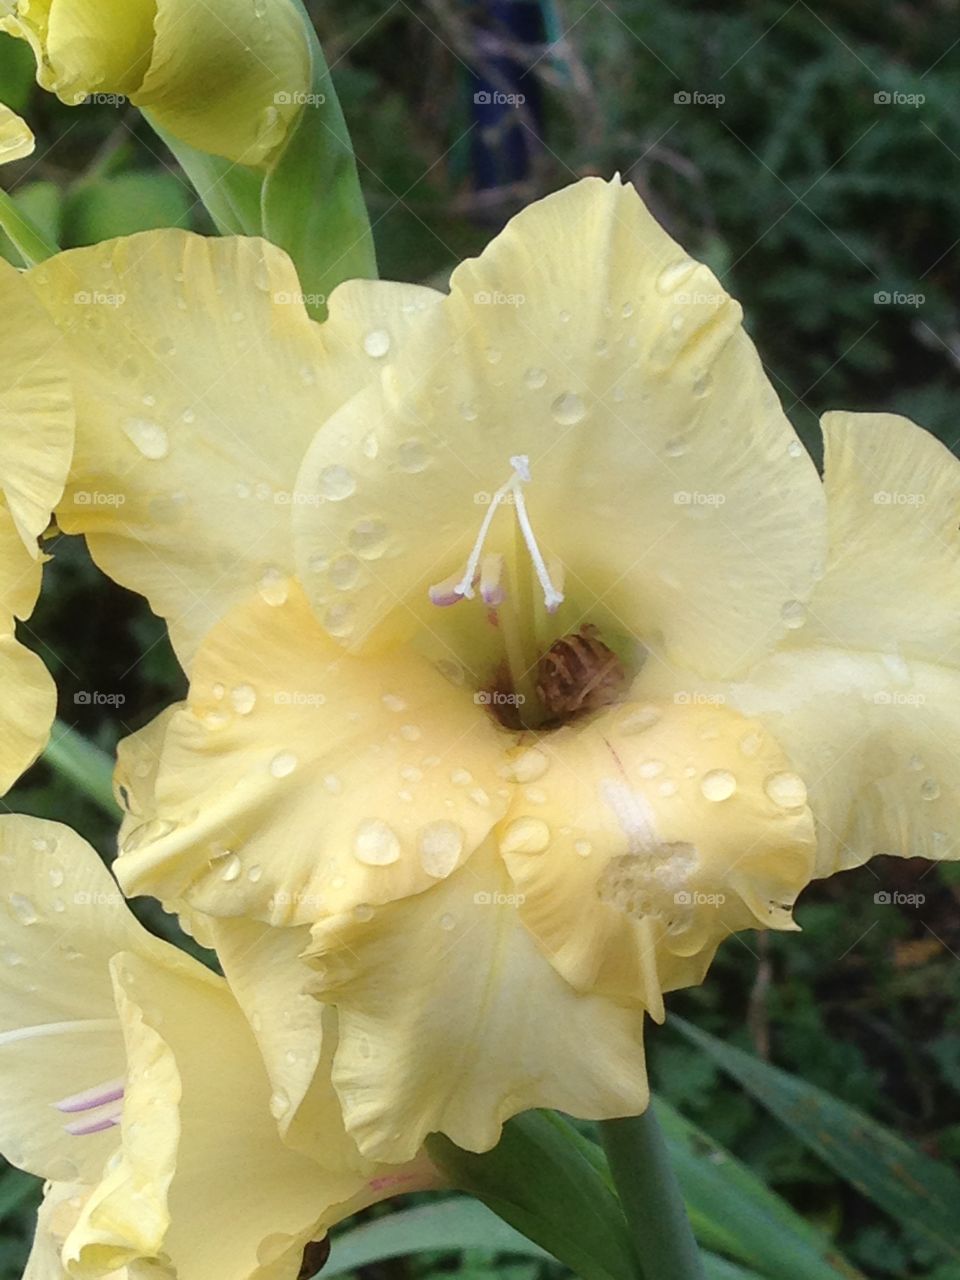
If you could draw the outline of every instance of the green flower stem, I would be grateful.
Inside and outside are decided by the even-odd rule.
[[[51,244],[34,223],[17,206],[9,194],[0,188],[0,225],[16,248],[27,267],[32,267],[54,255],[60,250],[55,243]]]
[[[605,1151],[625,1216],[630,1227],[644,1280],[705,1280],[705,1272],[661,1130],[651,1105],[643,1115],[602,1122],[599,1127]]]
[[[43,761],[58,773],[67,778],[114,820],[118,817],[119,811],[113,792],[112,780],[113,764],[108,754],[91,743],[64,722],[57,720],[54,725],[50,741],[43,754]]]

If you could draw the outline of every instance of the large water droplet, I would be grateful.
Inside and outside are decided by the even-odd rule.
[[[540,819],[525,817],[511,822],[505,831],[500,843],[501,851],[505,853],[541,853],[548,847],[551,837],[550,829],[546,822]]]
[[[704,797],[709,801],[718,802],[728,799],[734,794],[737,788],[737,782],[735,776],[727,770],[718,769],[707,772],[701,780],[700,789]]]
[[[391,341],[389,333],[381,328],[367,333],[363,340],[364,351],[372,358],[379,359],[387,355],[390,349]]]
[[[348,469],[340,465],[332,465],[323,469],[318,478],[318,485],[321,496],[330,501],[340,501],[350,497],[356,490],[356,479]]]
[[[12,912],[16,920],[21,924],[27,926],[35,924],[40,917],[33,903],[27,896],[16,892],[10,894],[9,901]]]
[[[464,834],[461,828],[452,822],[444,821],[435,821],[422,828],[417,835],[417,848],[422,867],[428,875],[440,879],[447,877],[455,868],[464,847]]]
[[[798,600],[788,600],[782,606],[780,612],[782,622],[789,630],[796,630],[803,627],[807,618],[807,609],[803,602]]]
[[[258,583],[258,591],[264,602],[273,607],[278,607],[287,602],[289,589],[287,581],[279,569],[272,567],[265,570]]]
[[[143,456],[151,460],[160,460],[167,456],[169,449],[169,440],[166,430],[159,424],[151,420],[140,418],[130,418],[123,426],[123,432]]]
[[[334,560],[330,566],[329,573],[330,582],[337,590],[350,590],[357,584],[361,571],[361,565],[358,559],[351,555],[343,555]]]
[[[298,758],[293,752],[282,752],[275,756],[271,762],[270,767],[270,773],[276,778],[283,778],[288,776],[293,773],[298,764]]]
[[[398,464],[403,471],[409,474],[416,474],[424,471],[429,464],[429,454],[420,440],[412,439],[401,444],[397,451]]]
[[[583,400],[578,394],[569,391],[563,393],[556,398],[551,405],[551,412],[555,420],[559,425],[568,427],[576,425],[583,420],[586,414],[586,407]]]
[[[383,555],[388,539],[388,528],[382,521],[375,519],[367,519],[359,522],[354,526],[349,535],[349,543],[351,548],[359,557],[369,560],[376,560]]]
[[[540,779],[546,772],[549,766],[549,757],[543,752],[536,748],[529,748],[524,750],[508,763],[503,770],[504,775],[513,781],[520,783],[529,783]]]
[[[250,714],[256,705],[257,697],[255,689],[250,684],[243,684],[234,688],[231,692],[230,698],[236,712],[241,715]]]
[[[397,837],[391,828],[381,820],[371,819],[363,822],[358,829],[354,839],[353,852],[359,862],[372,866],[383,866],[392,864],[399,859],[401,850]]]
[[[765,780],[764,788],[767,795],[774,804],[783,809],[800,809],[806,804],[807,796],[807,790],[802,778],[793,772],[780,772],[770,776]]]

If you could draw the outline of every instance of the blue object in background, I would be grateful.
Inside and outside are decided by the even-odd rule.
[[[470,75],[471,118],[476,127],[472,134],[471,160],[475,188],[480,191],[521,183],[531,176],[534,158],[539,149],[543,122],[541,88],[532,66],[543,57],[547,38],[547,21],[541,0],[477,0],[469,6],[476,56]]]

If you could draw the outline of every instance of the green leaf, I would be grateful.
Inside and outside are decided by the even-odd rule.
[[[262,231],[260,204],[263,174],[254,169],[237,164],[225,158],[207,154],[189,146],[158,125],[149,111],[143,111],[144,117],[179,162],[221,235],[260,235]]]
[[[64,243],[70,247],[89,245],[140,231],[171,226],[187,227],[194,200],[189,189],[181,180],[169,173],[130,172],[77,187],[68,196],[64,210]]]
[[[778,1280],[850,1280],[861,1275],[840,1257],[827,1239],[766,1186],[752,1171],[663,1100],[657,1100],[654,1107],[663,1129],[694,1230],[702,1245],[729,1255]]]
[[[309,45],[312,69],[310,90],[282,150],[264,172],[197,151],[157,125],[148,111],[143,115],[179,161],[221,234],[262,235],[287,252],[297,268],[307,308],[318,320],[326,316],[326,299],[339,282],[352,278],[376,278],[378,273],[372,234],[348,130],[319,41],[307,13],[303,10],[304,37]]]
[[[338,283],[351,278],[376,278],[378,273],[370,224],[358,178],[356,162],[345,121],[319,41],[305,13],[304,20],[312,56],[312,81],[307,103],[275,166],[265,176],[262,195],[262,227],[267,238],[287,251],[296,264],[310,312],[321,319],[326,313],[326,299]]]
[[[449,1252],[480,1248],[499,1253],[511,1253],[540,1259],[550,1257],[547,1252],[520,1234],[475,1200],[465,1197],[455,1198],[393,1212],[381,1218],[333,1236],[331,1255],[321,1274],[321,1280],[345,1274],[369,1263],[427,1250]]]
[[[39,1199],[42,1185],[38,1178],[9,1166],[0,1178],[0,1220],[4,1219],[33,1198]]]
[[[35,232],[53,253],[60,240],[62,215],[62,193],[55,183],[47,181],[36,181],[19,186],[10,198],[20,217],[33,227]],[[0,230],[0,254],[19,267],[24,259],[7,233]]]
[[[624,1216],[604,1170],[602,1153],[557,1116],[549,1112],[533,1111],[515,1117],[505,1125],[500,1143],[491,1151],[480,1154],[464,1152],[439,1134],[427,1139],[430,1156],[457,1188],[469,1192],[530,1240],[534,1241],[586,1280],[632,1280],[639,1272]]]
[[[42,756],[45,763],[75,784],[85,795],[96,803],[111,819],[115,819],[119,813],[112,787],[113,762],[107,754],[65,723],[59,720],[54,723],[49,742]]]
[[[827,1093],[757,1059],[674,1017],[670,1023],[711,1057],[837,1173],[911,1232],[921,1234],[952,1258],[960,1258],[960,1245],[956,1232],[957,1207],[960,1203],[960,1177],[949,1167],[930,1158],[863,1113]]]

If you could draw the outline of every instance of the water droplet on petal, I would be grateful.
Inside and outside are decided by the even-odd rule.
[[[359,522],[354,526],[349,535],[349,543],[352,550],[363,559],[372,560],[379,559],[385,550],[388,538],[388,528],[382,521],[375,519],[367,519]]]
[[[425,470],[429,464],[430,458],[426,448],[419,440],[411,439],[401,444],[397,451],[398,464],[403,472],[410,474],[417,474]]]
[[[269,1103],[269,1108],[273,1117],[278,1120],[282,1119],[288,1114],[291,1105],[289,1096],[284,1090],[277,1090],[271,1095]]]
[[[709,801],[718,802],[728,799],[734,794],[737,788],[737,782],[735,777],[731,772],[721,769],[708,771],[701,780],[700,789],[703,796]]]
[[[527,388],[534,390],[541,389],[545,384],[547,380],[547,374],[542,368],[536,367],[532,367],[527,369],[524,375],[524,382]]]
[[[779,807],[785,809],[798,809],[803,807],[807,800],[807,790],[803,779],[798,775],[792,772],[781,772],[767,777],[764,786],[765,792],[771,801]]]
[[[65,878],[65,874],[62,868],[51,868],[48,873],[48,878],[53,888],[58,888],[63,886]]]
[[[331,635],[335,637],[347,637],[352,631],[355,625],[356,609],[351,605],[344,603],[332,605],[325,613],[323,623]]]
[[[782,622],[789,630],[795,630],[804,626],[807,616],[806,606],[800,600],[788,600],[782,606],[780,612]]]
[[[655,283],[655,287],[660,294],[665,295],[673,293],[690,278],[697,268],[697,264],[693,259],[683,258],[667,266],[659,275]]]
[[[130,418],[123,426],[123,432],[143,456],[151,460],[160,460],[166,457],[169,451],[169,440],[166,430],[159,424],[151,420],[140,418]]]
[[[354,918],[359,922],[364,923],[369,922],[374,916],[375,912],[373,907],[368,904],[362,903],[356,906],[353,911]]]
[[[556,398],[551,405],[551,412],[558,425],[570,427],[580,423],[586,415],[586,407],[583,400],[577,393],[567,391],[563,393]]]
[[[264,602],[273,607],[278,607],[287,602],[289,590],[287,581],[279,569],[271,567],[264,572],[258,584],[258,591]]]
[[[360,576],[362,567],[358,559],[351,555],[343,555],[334,560],[329,569],[329,576],[331,584],[338,590],[350,590],[356,585]]]
[[[940,783],[935,779],[928,778],[923,783],[921,787],[921,795],[924,800],[931,801],[938,799],[941,793]]]
[[[270,773],[276,778],[283,778],[288,776],[293,773],[298,764],[298,758],[294,753],[288,752],[282,752],[275,756],[271,762],[270,767]]]
[[[323,785],[325,790],[330,794],[336,795],[342,793],[343,788],[342,782],[337,775],[331,773],[325,775],[323,779]]]
[[[593,847],[590,841],[583,839],[577,839],[574,844],[574,849],[577,854],[582,857],[588,857],[592,852]]]
[[[383,694],[381,701],[388,710],[399,713],[407,709],[407,701],[398,695],[391,693]]]
[[[218,858],[218,865],[220,868],[220,877],[223,881],[231,883],[237,880],[241,874],[242,866],[241,860],[237,854],[233,853],[222,855],[222,860]]]
[[[381,328],[367,333],[363,340],[364,351],[371,357],[377,359],[383,358],[390,351],[391,341],[389,333]]]
[[[508,763],[502,773],[511,780],[520,783],[528,783],[540,779],[546,772],[549,766],[549,757],[543,752],[536,748],[529,748],[524,750]]]
[[[417,847],[421,865],[427,874],[438,879],[448,877],[456,867],[464,846],[464,834],[461,828],[453,823],[445,821],[436,821],[427,825],[420,830],[417,836]]]
[[[450,931],[454,929],[456,925],[455,917],[449,913],[444,913],[439,919],[440,928],[446,931]]]
[[[660,775],[664,770],[665,766],[663,762],[659,760],[649,760],[642,763],[638,769],[639,776],[643,778],[651,779]]]
[[[751,731],[744,735],[740,740],[739,745],[741,753],[747,757],[753,757],[757,755],[761,749],[763,740],[761,735],[755,731]]]
[[[401,850],[397,837],[391,828],[381,820],[371,819],[363,822],[358,829],[354,839],[353,852],[359,862],[372,866],[383,866],[392,864],[399,859]]]
[[[250,714],[256,705],[257,697],[255,689],[250,684],[244,684],[235,687],[231,692],[230,698],[236,712],[241,715]]]
[[[551,836],[550,829],[546,822],[540,819],[526,817],[518,819],[510,823],[504,833],[500,843],[502,853],[541,853],[549,846]]]
[[[356,479],[348,469],[340,465],[333,465],[322,469],[318,479],[318,485],[321,496],[330,501],[340,501],[350,497],[356,490]]]
[[[39,920],[39,915],[32,901],[25,895],[18,893],[11,893],[9,897],[10,906],[15,919],[21,924],[27,926],[35,924]]]

